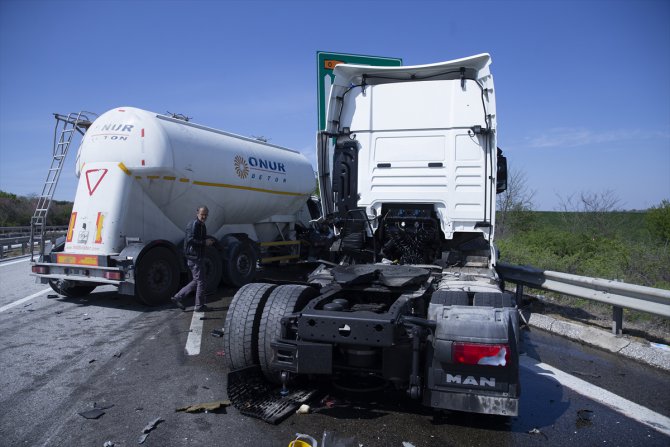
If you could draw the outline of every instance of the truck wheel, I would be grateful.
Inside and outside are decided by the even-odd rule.
[[[227,260],[224,264],[224,279],[226,283],[235,287],[239,287],[252,281],[256,272],[256,265],[258,260],[256,252],[248,241],[241,241],[236,239],[229,244]]]
[[[274,383],[280,383],[280,376],[278,371],[274,371],[270,368],[273,352],[271,346],[271,342],[281,336],[281,327],[280,323],[282,318],[286,317],[303,308],[308,301],[317,295],[317,291],[312,287],[301,285],[282,285],[272,291],[263,310],[260,323],[258,346],[259,361],[261,369],[268,380]]]
[[[230,371],[239,369],[258,364],[258,339],[259,329],[263,308],[271,292],[275,289],[276,285],[260,283],[251,283],[240,288],[233,298],[227,313],[224,325],[224,349],[227,365]]]
[[[155,306],[165,302],[176,293],[179,285],[179,269],[176,257],[172,251],[164,247],[156,247],[151,249],[139,259],[139,263],[136,268],[136,294],[140,301],[149,306]]]
[[[205,275],[206,292],[215,292],[217,289],[222,279],[222,260],[218,250],[211,246],[209,247],[205,247],[203,254],[203,263]]]
[[[71,298],[77,298],[85,296],[90,294],[97,286],[85,285],[66,285],[62,283],[60,285],[58,280],[49,280],[49,284],[52,289],[57,293],[65,296]]]

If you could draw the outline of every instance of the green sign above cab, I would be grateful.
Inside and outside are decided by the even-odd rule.
[[[326,98],[328,97],[330,88],[334,79],[333,70],[336,65],[342,63],[377,66],[402,66],[402,58],[394,58],[370,56],[358,55],[341,53],[317,52],[317,63],[318,113],[318,120],[319,130],[325,130],[326,104]]]

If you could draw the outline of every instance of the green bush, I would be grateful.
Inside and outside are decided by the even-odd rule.
[[[541,269],[599,278],[619,280],[630,283],[654,287],[670,289],[670,245],[659,237],[654,237],[647,233],[640,232],[636,228],[643,224],[645,217],[643,213],[618,213],[608,237],[599,235],[587,227],[577,231],[567,231],[562,228],[561,221],[551,216],[548,220],[538,213],[535,219],[536,224],[525,231],[511,232],[496,242],[501,254],[501,260],[512,264],[527,265]]]

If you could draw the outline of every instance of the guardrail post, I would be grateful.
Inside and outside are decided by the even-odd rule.
[[[22,241],[21,246],[22,255],[25,255],[26,249],[26,244],[27,243],[23,242]]]
[[[614,335],[618,336],[622,336],[623,313],[623,308],[618,306],[613,306],[613,315],[612,330]]]
[[[1,260],[4,256],[4,244],[0,244],[0,258]]]
[[[523,298],[523,285],[517,283],[516,286],[515,296],[517,307],[518,305],[519,307],[522,302]]]

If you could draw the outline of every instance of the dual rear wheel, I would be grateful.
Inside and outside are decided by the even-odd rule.
[[[272,382],[279,383],[280,379],[279,372],[271,370],[272,353],[271,342],[281,336],[281,319],[290,315],[303,308],[317,293],[314,288],[302,285],[284,285],[278,286],[260,283],[252,283],[244,286],[237,292],[232,301],[227,314],[224,327],[224,347],[229,370],[235,370],[259,364],[264,375]]]

